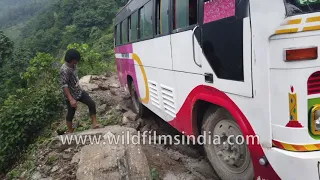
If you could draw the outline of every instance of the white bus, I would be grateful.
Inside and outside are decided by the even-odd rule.
[[[155,0],[131,0],[120,10],[115,19],[115,47],[116,61],[119,79],[123,87],[131,93],[135,111],[141,115],[147,107],[178,130],[188,135],[198,136],[207,131],[220,136],[223,141],[219,144],[205,143],[204,148],[208,158],[216,172],[223,180],[236,179],[256,179],[315,180],[320,178],[320,60],[318,56],[320,41],[320,0]],[[259,143],[235,144],[226,143],[229,136],[239,136],[248,137],[259,136]]]

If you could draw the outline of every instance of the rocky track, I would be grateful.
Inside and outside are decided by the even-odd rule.
[[[91,144],[88,140],[83,144],[72,143],[69,145],[63,145],[60,138],[57,134],[53,134],[53,138],[46,144],[42,145],[37,154],[36,170],[31,177],[24,177],[22,174],[20,179],[48,180],[55,179],[77,179],[81,180],[88,179],[133,179],[195,180],[204,180],[208,179],[215,180],[219,179],[204,156],[202,148],[196,145],[189,145],[164,143],[158,136],[163,135],[168,135],[172,136],[181,134],[153,113],[149,113],[147,117],[142,119],[136,116],[131,110],[131,103],[130,96],[119,86],[117,76],[112,74],[108,74],[101,76],[86,76],[80,80],[82,86],[90,95],[96,103],[98,111],[99,122],[107,127],[96,130],[89,130],[90,122],[87,108],[83,105],[79,105],[75,119],[79,124],[76,135],[86,135],[103,136],[104,140],[98,144]],[[102,142],[106,142],[105,134],[118,135],[123,131],[130,132],[130,136],[145,132],[156,133],[157,137],[151,136],[146,139],[149,143],[137,145],[127,144],[115,144],[109,143],[101,145]],[[63,116],[59,128],[64,127]]]

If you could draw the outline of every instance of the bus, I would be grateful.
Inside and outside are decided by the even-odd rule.
[[[120,83],[126,91],[130,92],[135,110],[140,116],[149,109],[178,130],[188,136],[199,136],[208,131],[220,136],[222,140],[220,144],[205,143],[203,147],[210,163],[222,180],[232,179],[299,180],[304,179],[315,180],[320,178],[320,60],[318,56],[320,41],[320,0],[270,0],[266,1],[256,0],[130,0],[118,13],[115,18],[115,47],[116,65]],[[259,136],[259,143],[230,144],[229,137],[240,135],[244,137]]]

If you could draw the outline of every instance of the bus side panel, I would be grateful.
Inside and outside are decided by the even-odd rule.
[[[174,81],[174,74],[172,70],[172,64],[170,40],[170,36],[164,36],[149,40],[143,41],[133,44],[133,53],[139,58],[140,62],[135,61],[135,69],[137,78],[138,86],[140,93],[140,98],[144,99],[143,104],[162,118],[167,121],[174,118],[176,113],[176,93]]]

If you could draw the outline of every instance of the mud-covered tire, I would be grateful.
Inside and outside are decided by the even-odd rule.
[[[251,156],[248,147],[245,142],[243,145],[232,145],[226,142],[231,142],[224,139],[232,135],[235,137],[239,135],[243,135],[237,123],[227,110],[221,108],[217,108],[213,106],[206,111],[204,116],[201,130],[203,135],[207,136],[211,134],[213,140],[217,136],[221,137],[220,144],[217,145],[213,143],[209,144],[208,142],[208,138],[206,138],[206,143],[204,143],[204,149],[208,159],[215,170],[222,180],[229,180],[233,179],[242,180],[254,180],[254,171]]]
[[[138,114],[139,117],[144,117],[146,113],[146,107],[141,103],[135,88],[134,83],[130,82],[129,85],[129,89],[132,102],[133,108],[134,113]]]

